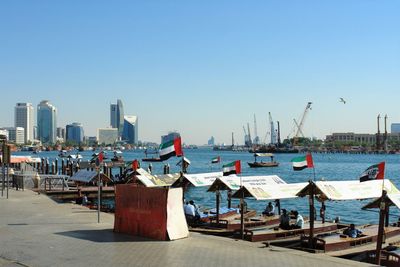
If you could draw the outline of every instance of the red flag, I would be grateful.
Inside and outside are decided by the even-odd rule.
[[[138,168],[138,161],[136,158],[132,163],[132,168],[135,172]]]
[[[177,137],[179,138],[174,139],[174,147],[176,156],[178,156],[178,157],[183,155],[183,152],[181,144],[181,137]]]
[[[102,163],[104,158],[103,151],[101,151],[98,155],[99,162]]]
[[[314,168],[313,161],[313,159],[311,153],[307,153],[306,158],[307,164],[307,168]]]
[[[380,163],[373,165],[369,167],[361,174],[359,178],[361,182],[378,179],[384,179],[385,163],[386,162],[380,162]]]

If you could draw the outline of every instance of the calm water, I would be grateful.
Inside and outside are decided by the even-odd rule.
[[[275,154],[276,161],[280,162],[280,166],[275,168],[249,168],[246,162],[255,160],[251,154],[246,152],[214,151],[210,149],[190,149],[184,151],[185,156],[192,162],[188,169],[188,173],[198,173],[214,171],[220,171],[222,164],[210,164],[212,158],[216,156],[221,156],[222,162],[227,163],[236,160],[242,160],[242,175],[277,175],[288,183],[303,182],[313,178],[312,168],[296,172],[292,170],[291,159],[301,154]],[[386,161],[386,173],[385,177],[392,180],[396,186],[400,188],[400,179],[398,176],[400,169],[400,155],[363,155],[333,154],[313,154],[316,176],[317,181],[323,178],[326,180],[356,180],[361,172],[371,165],[382,161]],[[360,208],[370,201],[347,201],[343,202],[326,202],[327,209],[326,212],[328,218],[334,218],[339,215],[343,222],[353,222],[357,224],[378,223],[378,213],[375,211],[364,211]],[[215,204],[215,194],[206,192],[207,188],[196,188],[192,187],[185,193],[186,199],[192,199],[202,207],[214,208]],[[302,199],[282,200],[281,207],[291,210],[297,209],[301,213],[308,216],[308,200],[306,198]],[[124,151],[123,155],[125,160],[140,159],[144,157],[143,151]],[[266,201],[256,201],[252,199],[247,199],[249,209],[255,209],[261,212],[267,203]],[[180,167],[175,164],[180,160],[177,158],[172,158],[168,160],[171,172],[179,172]],[[52,161],[59,153],[55,151],[53,152],[43,152],[31,156],[47,157]],[[160,174],[163,172],[163,163],[152,163],[154,174]],[[400,214],[396,207],[390,208],[391,216],[391,221],[395,222]],[[84,160],[91,158],[92,152],[87,151],[79,153],[84,157]],[[226,194],[222,192],[222,205],[226,205]],[[148,164],[142,161],[142,167],[147,168]],[[29,154],[29,152],[19,152],[15,154]],[[234,200],[233,204],[237,206],[238,202]],[[317,211],[320,206],[317,202]],[[109,157],[113,157],[111,152]]]

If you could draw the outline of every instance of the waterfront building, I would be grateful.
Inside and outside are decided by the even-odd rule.
[[[400,133],[400,123],[392,123],[391,126],[391,133]]]
[[[87,145],[93,146],[97,144],[97,137],[95,136],[87,136],[89,137],[85,137],[85,142],[86,140]]]
[[[212,135],[210,139],[209,139],[207,144],[210,146],[214,146],[215,144],[215,139]]]
[[[98,144],[103,145],[113,145],[118,139],[118,129],[116,128],[99,128],[97,132],[97,136]]]
[[[7,140],[9,139],[9,135],[8,130],[4,129],[0,129],[0,140],[6,139]]]
[[[17,103],[14,110],[14,127],[20,127],[24,128],[24,143],[27,143],[34,140],[34,135],[33,131],[34,123],[34,111],[33,107],[31,103]]]
[[[111,104],[110,107],[110,124],[112,128],[117,128],[118,130],[118,137],[122,137],[123,130],[124,126],[124,113],[122,101],[118,99],[117,102],[117,104]]]
[[[84,139],[84,132],[83,127],[81,123],[74,122],[74,123],[67,125],[66,126],[66,141],[73,142],[74,142],[78,144],[82,143]]]
[[[349,133],[332,133],[331,135],[327,135],[325,141],[327,143],[338,142],[349,143],[353,143],[369,145],[376,145],[377,135],[378,134],[359,134],[351,132],[347,132]],[[387,141],[390,142],[400,142],[400,133],[388,133],[387,136]],[[384,140],[384,134],[381,133],[380,138],[381,142],[385,141]]]
[[[66,137],[66,129],[62,127],[57,127],[57,138],[64,139],[65,141]]]
[[[22,127],[5,127],[7,128],[3,128],[8,131],[8,139],[10,142],[14,142],[16,144],[24,144],[25,142],[25,129]]]
[[[124,116],[124,123],[122,139],[128,143],[131,144],[137,144],[138,142],[138,117],[136,116],[135,116],[128,115]]]
[[[161,143],[165,143],[173,140],[179,137],[180,137],[180,133],[176,132],[178,131],[172,131],[174,132],[170,132],[166,135],[161,136]]]
[[[38,136],[39,140],[43,143],[55,143],[56,141],[57,116],[57,109],[47,100],[42,100],[38,106],[37,111],[37,118]]]

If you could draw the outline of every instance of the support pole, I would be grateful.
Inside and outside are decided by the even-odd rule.
[[[387,193],[385,190],[383,190],[381,199],[380,208],[379,222],[378,233],[376,249],[376,264],[379,265],[380,265],[381,259],[381,253],[383,240],[384,230],[384,225],[385,217],[387,209],[386,197]]]
[[[243,186],[242,189],[242,195],[240,201],[240,209],[241,215],[240,219],[241,225],[240,233],[241,235],[241,239],[244,240],[244,195]]]
[[[100,166],[98,169],[98,204],[97,202],[98,206],[98,223],[100,223],[100,192],[101,190],[100,185],[101,181],[100,172]]]
[[[310,210],[309,212],[310,216],[310,220],[309,225],[310,223],[309,238],[309,247],[312,248],[314,247],[313,241],[314,235],[314,222],[315,216],[314,197],[314,190],[315,186],[314,182],[310,181],[311,189],[311,191],[309,197],[309,205]]]
[[[219,188],[217,188],[216,193],[216,215],[217,225],[219,225],[220,213],[220,193]]]
[[[232,196],[232,190],[228,189],[227,193],[228,205],[229,210],[231,208]]]

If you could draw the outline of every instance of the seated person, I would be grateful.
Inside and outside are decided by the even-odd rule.
[[[346,229],[343,231],[343,235],[344,234],[350,237],[354,238],[359,237],[362,233],[362,231],[361,231],[357,229],[356,229],[354,224],[350,224],[350,226]]]
[[[199,208],[197,204],[195,204],[193,200],[190,200],[189,203],[190,206],[191,204],[194,208],[195,212],[195,219],[198,219],[196,220],[200,219],[200,212]]]
[[[280,223],[279,227],[282,229],[287,230],[290,228],[290,219],[289,215],[286,210],[287,209],[282,209],[282,214],[280,216]]]
[[[293,229],[302,229],[304,226],[304,220],[302,216],[297,212],[299,211],[293,211],[293,215],[295,216],[296,220],[295,224],[292,224],[290,228]]]
[[[275,207],[271,204],[273,203],[269,202],[265,209],[262,213],[264,215],[268,216],[272,216],[274,215]]]
[[[195,207],[188,202],[187,201],[184,205],[184,213],[187,220],[187,222],[191,222],[194,221],[196,215],[195,212]]]

